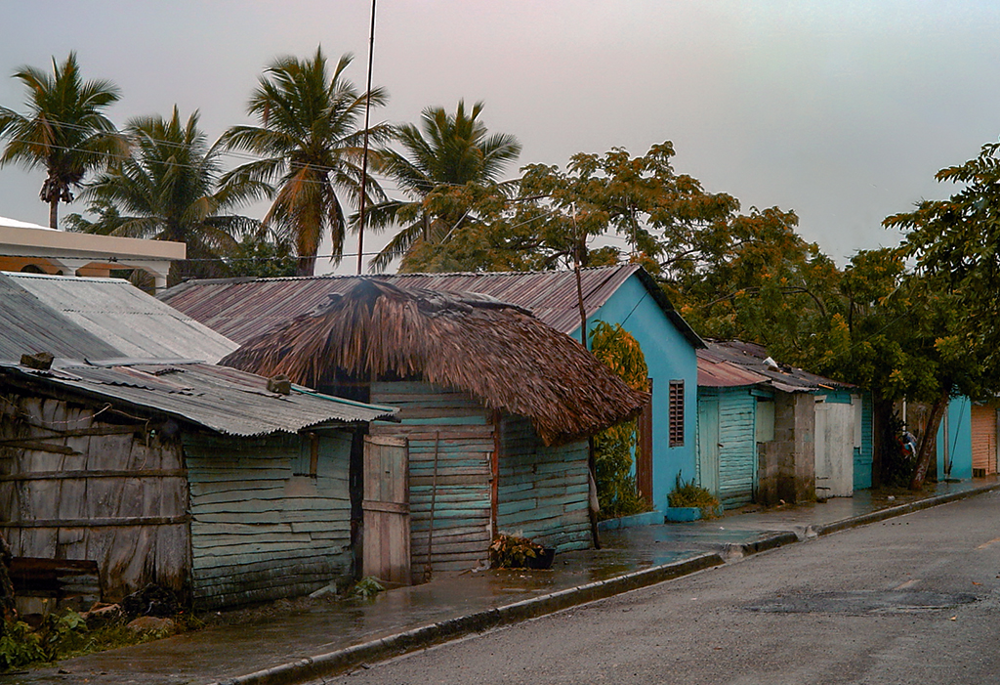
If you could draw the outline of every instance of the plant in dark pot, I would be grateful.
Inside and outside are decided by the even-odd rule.
[[[493,540],[489,548],[490,556],[490,563],[492,568],[518,568],[547,569],[551,567],[556,549],[546,547],[527,538],[500,532]]]

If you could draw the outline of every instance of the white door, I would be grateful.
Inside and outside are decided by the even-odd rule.
[[[848,497],[853,495],[853,468],[855,437],[855,424],[856,412],[853,404],[826,402],[825,396],[817,398],[815,417],[816,497]]]

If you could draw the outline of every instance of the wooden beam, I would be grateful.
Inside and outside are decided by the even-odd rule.
[[[180,525],[187,523],[191,520],[190,514],[170,517],[146,517],[112,518],[70,519],[39,519],[28,521],[0,521],[0,528],[13,528],[17,529],[36,528],[84,528],[107,527]]]
[[[159,478],[186,477],[188,472],[184,469],[168,469],[162,470],[149,469],[145,470],[90,470],[24,473],[0,475],[0,482],[11,482],[78,479],[105,478]]]

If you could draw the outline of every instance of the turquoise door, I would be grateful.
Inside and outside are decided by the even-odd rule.
[[[717,497],[719,494],[720,435],[719,426],[719,397],[701,397],[698,402],[698,450],[700,485]]]

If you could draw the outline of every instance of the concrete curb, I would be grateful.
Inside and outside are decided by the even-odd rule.
[[[993,484],[953,493],[949,493],[915,501],[823,525],[810,528],[816,535],[821,536],[860,526],[882,521],[936,506],[963,499],[1000,489],[1000,483]]]
[[[319,655],[298,660],[234,678],[218,681],[212,685],[282,685],[339,674],[366,663],[383,660],[468,635],[520,622],[665,581],[724,564],[722,557],[716,553],[706,553],[694,557],[567,589],[503,606],[478,612],[410,630],[380,639]]]
[[[747,556],[799,542],[800,538],[792,531],[771,535],[750,543],[733,544],[722,553],[709,553],[607,579],[420,627],[361,644],[319,655],[301,659],[244,675],[215,682],[210,685],[283,685],[340,674],[364,664],[384,660],[473,634],[535,618],[725,564],[723,556],[732,557]],[[986,486],[932,497],[807,529],[805,539],[826,535],[908,514],[924,509],[1000,489],[1000,482]]]

